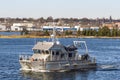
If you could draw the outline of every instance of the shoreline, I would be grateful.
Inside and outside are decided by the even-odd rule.
[[[0,35],[0,38],[50,38],[50,36],[41,36],[27,35],[7,35],[9,36],[5,35]],[[103,39],[101,38],[106,39],[120,39],[120,35],[119,37],[115,37],[101,36],[57,36],[57,38],[98,38]]]

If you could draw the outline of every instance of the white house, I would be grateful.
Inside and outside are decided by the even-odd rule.
[[[4,25],[0,25],[0,31],[6,31],[6,26]]]
[[[26,23],[13,23],[13,26],[23,26],[30,27],[34,26],[33,23],[28,23],[24,22]]]
[[[33,24],[34,23],[13,23],[13,25],[11,27],[11,31],[22,31],[23,29],[24,28],[25,28],[29,31],[36,30]]]
[[[22,31],[23,29],[23,27],[21,26],[11,26],[11,31]]]

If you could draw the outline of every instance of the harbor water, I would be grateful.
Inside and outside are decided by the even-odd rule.
[[[61,38],[59,39],[62,44],[66,45],[70,45],[75,40],[85,40],[87,44],[89,53],[92,56],[96,57],[97,62],[98,66],[97,69],[93,70],[74,71],[66,72],[50,72],[46,73],[21,71],[20,68],[19,59],[19,55],[22,54],[30,54],[30,56],[33,52],[32,53],[32,48],[37,41],[40,41],[49,40],[45,38],[36,38],[38,39],[30,38],[23,38],[21,39],[0,39],[0,80],[120,80],[120,39],[93,39],[75,38]]]

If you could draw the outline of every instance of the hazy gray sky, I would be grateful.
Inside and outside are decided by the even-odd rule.
[[[72,17],[77,18],[81,18],[85,17],[90,18],[95,18],[99,17],[100,18],[112,16],[114,18],[120,18],[120,0],[0,0],[0,17],[30,17],[37,18],[42,17],[47,18],[45,17],[51,16],[55,18],[59,18],[63,17],[68,18]]]

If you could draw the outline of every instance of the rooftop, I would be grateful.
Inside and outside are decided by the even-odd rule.
[[[53,42],[39,42],[32,48],[34,49],[47,50],[48,50],[53,46]]]

